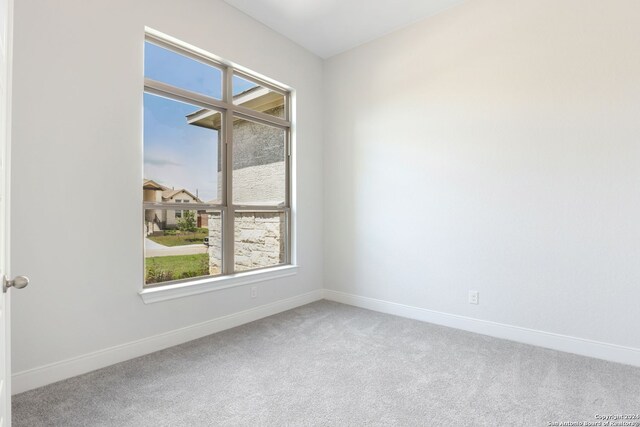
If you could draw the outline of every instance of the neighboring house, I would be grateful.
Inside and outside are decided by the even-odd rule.
[[[283,205],[286,185],[285,168],[285,132],[281,129],[242,119],[235,119],[233,127],[233,180],[234,202],[238,204],[271,205]],[[235,270],[239,271],[276,265],[284,262],[286,234],[285,216],[277,213],[240,212],[236,214],[235,229]],[[285,107],[283,96],[258,86],[234,96],[234,103],[272,116],[284,118]],[[221,219],[219,214],[209,215],[209,242],[210,274],[218,274],[221,266]],[[201,109],[187,116],[187,123],[219,131],[221,127],[221,113],[214,111]],[[218,185],[221,186],[222,180],[218,178]]]
[[[178,204],[183,203],[203,203],[198,197],[185,189],[176,189],[167,187],[152,180],[145,179],[143,182],[143,197],[145,202],[155,202],[174,203]],[[168,229],[173,229],[177,228],[178,222],[182,216],[184,211],[179,209],[177,205],[176,210],[157,209],[145,211],[145,216],[146,234],[148,235]],[[203,213],[198,213],[197,218],[197,227],[207,227],[208,216]]]

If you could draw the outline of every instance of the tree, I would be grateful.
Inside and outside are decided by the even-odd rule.
[[[179,230],[185,233],[189,232],[193,233],[197,230],[196,224],[196,220],[194,211],[183,211],[182,217],[178,220],[177,225]]]

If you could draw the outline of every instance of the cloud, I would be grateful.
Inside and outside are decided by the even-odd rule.
[[[171,160],[165,159],[161,159],[149,157],[144,158],[144,163],[146,164],[158,166],[182,166],[182,164]]]

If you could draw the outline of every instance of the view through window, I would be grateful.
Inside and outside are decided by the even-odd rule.
[[[290,94],[285,90],[223,63],[148,35],[145,44],[144,145],[144,177],[143,182],[145,286],[150,286],[270,267],[290,263],[290,128]]]

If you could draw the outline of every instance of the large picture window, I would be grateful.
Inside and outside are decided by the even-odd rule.
[[[143,202],[144,224],[145,287],[273,267],[291,263],[290,225],[291,113],[290,93],[286,90],[208,56],[148,34],[145,41],[145,57]]]

